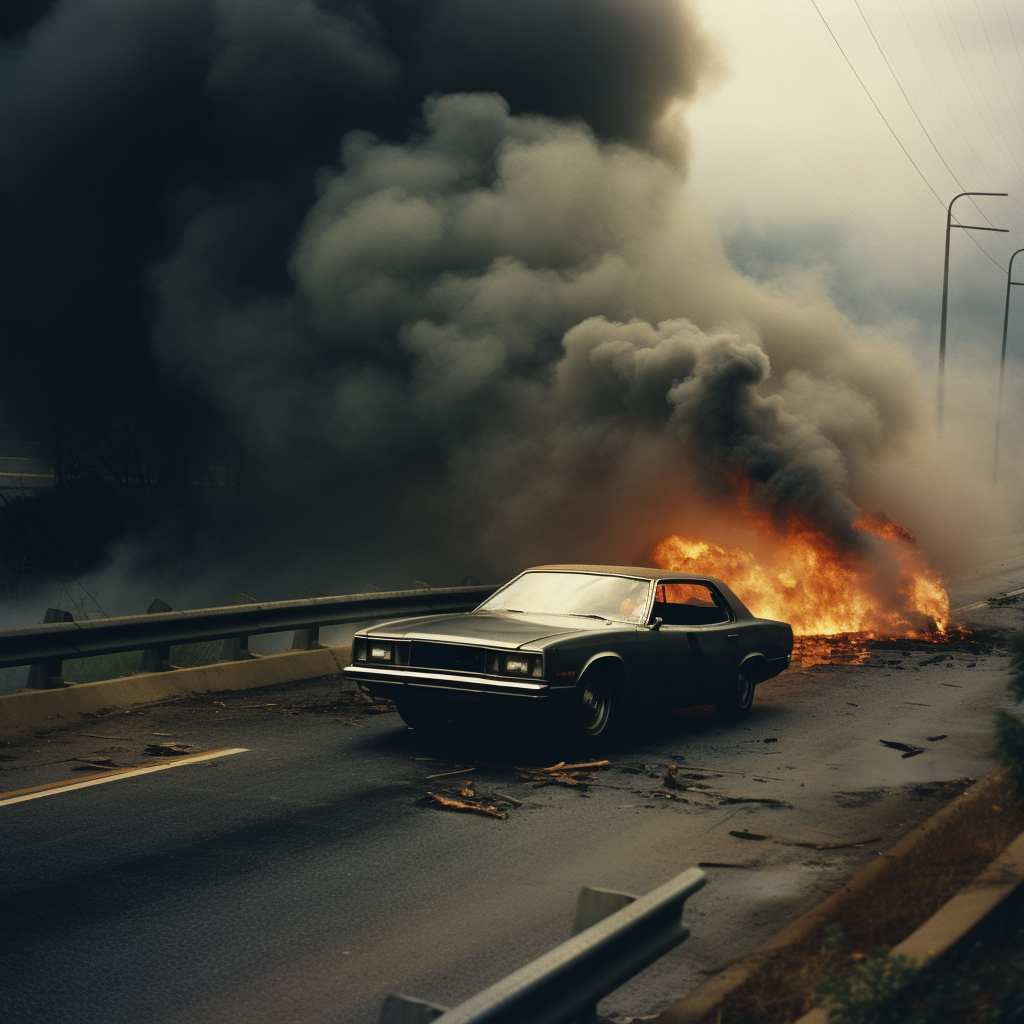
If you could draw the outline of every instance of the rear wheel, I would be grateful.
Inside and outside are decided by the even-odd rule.
[[[748,715],[752,705],[754,695],[755,679],[753,668],[749,665],[741,665],[732,680],[721,693],[716,701],[716,708],[721,717],[730,721],[739,721]]]

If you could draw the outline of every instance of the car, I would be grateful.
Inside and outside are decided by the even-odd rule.
[[[749,713],[757,684],[782,672],[790,663],[794,636],[788,623],[755,617],[721,579],[649,568],[565,564],[527,568],[470,612],[408,618],[363,628],[354,635],[351,665],[343,672],[376,696],[392,699],[405,723],[416,730],[440,727],[476,705],[501,711],[545,705],[571,734],[593,742],[607,740],[640,712],[714,703],[722,717],[736,721]]]

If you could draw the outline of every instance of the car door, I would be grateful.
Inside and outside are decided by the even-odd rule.
[[[657,584],[653,615],[663,618],[663,625],[654,633],[660,636],[664,699],[679,706],[712,700],[716,689],[732,671],[738,658],[735,623],[724,599],[708,584],[664,579]]]

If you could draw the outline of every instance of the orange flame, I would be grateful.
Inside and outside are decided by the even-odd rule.
[[[855,553],[842,551],[820,531],[792,517],[784,534],[763,522],[757,523],[760,538],[769,542],[767,556],[738,548],[728,548],[706,541],[670,536],[657,543],[654,554],[655,565],[664,569],[721,577],[756,616],[789,622],[797,635],[861,632],[891,635],[945,631],[949,617],[949,600],[939,575],[928,566],[910,531],[882,517],[863,515],[854,528],[879,539],[874,545],[893,578],[887,588],[879,580],[880,562]]]

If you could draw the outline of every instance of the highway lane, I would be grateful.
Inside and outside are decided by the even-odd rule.
[[[666,716],[628,746],[608,751],[613,765],[585,795],[563,788],[533,789],[509,765],[553,763],[565,752],[527,747],[487,734],[438,741],[405,729],[395,714],[363,717],[359,728],[340,716],[243,707],[262,701],[299,706],[329,700],[337,684],[302,685],[177,702],[139,713],[112,716],[9,752],[1,788],[10,790],[71,777],[69,758],[104,750],[118,763],[139,763],[154,731],[207,750],[245,746],[246,753],[0,808],[4,847],[1,999],[10,1022],[346,1022],[375,1023],[381,999],[391,988],[452,1005],[566,938],[579,885],[595,884],[642,893],[698,861],[738,865],[708,869],[712,881],[688,906],[692,938],[602,1004],[603,1012],[650,1014],[788,922],[933,811],[959,787],[926,785],[978,776],[990,767],[992,710],[1008,705],[1003,658],[959,649],[942,660],[917,649],[874,652],[869,666],[819,666],[791,671],[759,688],[753,716],[741,726],[723,726],[708,710]],[[415,803],[426,790],[460,781],[425,777],[479,760],[475,785],[525,801],[505,821],[435,811]],[[693,794],[705,807],[651,799],[669,762],[720,794],[787,804],[719,804],[721,796]],[[1024,586],[1024,565],[1018,563],[970,581],[964,604],[991,583],[1000,591]],[[1019,626],[1021,605],[979,613],[994,625]],[[926,752],[908,760],[878,743],[883,738],[924,745]],[[791,843],[829,845],[879,837],[865,846],[819,850]],[[771,781],[705,771],[711,767],[770,777]],[[751,842],[728,834],[746,829],[770,838]]]

